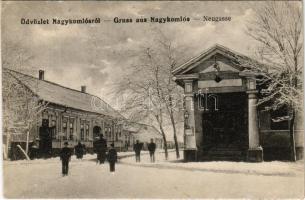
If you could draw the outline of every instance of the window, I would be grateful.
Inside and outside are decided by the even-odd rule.
[[[106,126],[104,127],[105,137],[109,138],[108,137],[108,128]]]
[[[81,122],[80,129],[80,139],[83,140],[84,140],[84,122]]]
[[[119,133],[119,137],[121,138],[121,126],[119,126],[119,131],[118,129]]]
[[[66,140],[67,138],[67,122],[65,121],[64,120],[62,125],[63,127],[63,139]]]
[[[57,135],[56,126],[56,120],[52,120],[51,123],[51,130],[52,138],[55,139],[56,139],[56,133]]]
[[[128,143],[128,146],[132,145],[131,144],[131,136],[129,134],[128,138],[128,142],[127,140]]]
[[[288,130],[289,128],[289,120],[287,120],[288,113],[287,108],[284,107],[277,110],[272,110],[270,114],[270,121],[271,119],[270,126],[271,130]]]
[[[74,119],[70,119],[69,128],[69,139],[72,140],[73,140],[74,125]]]
[[[118,140],[118,128],[119,127],[115,126],[115,138],[117,142]]]
[[[85,140],[88,141],[89,139],[89,126],[87,123],[85,127],[86,127],[85,133],[86,135],[85,136]]]
[[[111,132],[109,127],[106,128],[108,134],[108,138],[111,139]]]

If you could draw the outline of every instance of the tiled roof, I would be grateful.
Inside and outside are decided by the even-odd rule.
[[[123,119],[124,118],[121,114],[100,98],[96,96],[76,90],[69,88],[63,86],[46,80],[40,80],[32,76],[28,75],[5,68],[3,68],[3,73],[5,72],[10,74],[18,80],[28,88],[35,94],[40,98],[45,101],[70,108],[91,112],[108,116],[115,118],[119,118]]]

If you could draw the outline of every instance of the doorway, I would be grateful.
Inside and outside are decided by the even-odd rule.
[[[101,129],[101,127],[99,126],[94,126],[93,129],[93,138],[94,140],[98,140],[100,138],[100,134],[102,134]]]
[[[247,125],[247,99],[246,94],[242,93],[226,93],[224,94],[217,94],[218,102],[218,109],[216,110],[209,109],[208,111],[203,111],[202,116],[202,120],[203,140],[202,142],[204,150],[227,149],[236,149],[241,150],[247,147],[247,141],[248,136]]]

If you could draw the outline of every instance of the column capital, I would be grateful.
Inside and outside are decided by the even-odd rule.
[[[257,99],[257,95],[258,91],[256,90],[249,90],[245,92],[248,94],[248,99]]]
[[[258,92],[258,90],[254,89],[252,90],[247,90],[246,93],[249,94],[257,94]]]
[[[193,83],[194,79],[184,79],[183,82],[186,83]]]
[[[184,93],[187,94],[192,94],[193,92],[193,80],[184,80]]]
[[[185,99],[187,97],[192,97],[193,98],[194,97],[193,93],[188,93],[184,94]]]

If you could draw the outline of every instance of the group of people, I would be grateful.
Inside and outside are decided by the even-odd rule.
[[[107,157],[110,167],[110,172],[114,173],[115,169],[115,164],[117,161],[117,152],[115,148],[113,142],[110,146],[110,150],[109,148],[108,152],[106,157],[107,148],[107,141],[103,138],[103,134],[101,134],[99,140],[97,140],[94,144],[94,151],[96,152],[97,156],[97,163],[102,164],[105,162],[106,158]]]
[[[63,177],[68,175],[69,167],[69,162],[71,161],[72,151],[68,146],[68,142],[64,142],[64,146],[61,150],[60,154],[60,158],[62,162],[62,173]],[[94,145],[94,149],[97,154],[97,163],[102,164],[104,163],[106,159],[107,143],[102,134],[101,134],[99,139]],[[115,170],[115,162],[117,162],[117,152],[115,148],[113,143],[109,146],[112,146],[108,149],[107,158],[107,159],[110,165],[110,172],[114,172]],[[85,146],[80,143],[82,142],[79,142],[75,147],[75,154],[77,159],[82,159],[85,152]]]
[[[108,161],[110,166],[110,172],[114,173],[115,169],[115,164],[117,161],[117,152],[115,148],[113,142],[107,152],[107,141],[104,139],[102,134],[101,133],[99,140],[95,141],[94,144],[94,151],[96,152],[97,156],[97,163],[102,164],[106,161],[106,157]],[[68,142],[64,142],[64,146],[61,150],[60,154],[60,158],[62,162],[62,173],[63,177],[68,175],[69,167],[69,163],[71,159],[72,154],[72,150],[68,147]],[[134,150],[136,158],[136,162],[140,162],[140,157],[141,151],[143,148],[143,143],[140,143],[138,139],[134,145]],[[150,156],[150,160],[151,162],[155,162],[155,155],[156,145],[153,141],[153,139],[151,139],[151,141],[148,145],[147,147],[149,151]],[[84,145],[83,145],[79,142],[75,147],[75,152],[76,158],[81,159],[82,159],[85,151]]]
[[[66,142],[65,141],[64,146],[61,150],[60,154],[60,158],[62,162],[62,174],[63,176],[67,176],[68,175],[69,167],[69,163],[71,159],[72,154],[72,150],[68,147],[68,142]],[[77,142],[79,143],[74,147],[75,151],[76,158],[78,159],[82,159],[85,152],[85,145],[81,144],[81,142]]]
[[[141,159],[140,158],[141,151],[143,147],[143,143],[139,143],[139,141],[138,139],[134,145],[134,149],[135,153],[136,162],[140,162]],[[153,139],[151,139],[151,141],[148,145],[147,147],[150,155],[150,160],[151,162],[155,162],[155,155],[156,145],[153,141]]]

